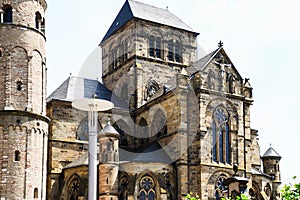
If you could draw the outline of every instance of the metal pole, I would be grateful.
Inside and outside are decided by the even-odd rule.
[[[89,127],[88,125],[89,134],[88,132],[89,138],[88,159],[88,199],[91,200],[96,200],[97,190],[97,134],[98,130],[97,122],[98,114],[96,106],[98,105],[94,104],[89,104],[90,110],[89,112],[88,110],[88,117]]]

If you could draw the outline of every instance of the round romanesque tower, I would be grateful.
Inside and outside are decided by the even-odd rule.
[[[45,0],[0,0],[0,199],[45,199],[46,191],[46,173],[48,130],[49,119],[46,116],[46,76],[45,23],[44,14],[47,6]]]

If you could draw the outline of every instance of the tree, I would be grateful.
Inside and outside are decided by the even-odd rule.
[[[281,198],[284,200],[299,200],[300,198],[300,183],[296,183],[296,176],[294,176],[293,179],[293,183],[286,184],[284,185],[282,190],[281,191]]]

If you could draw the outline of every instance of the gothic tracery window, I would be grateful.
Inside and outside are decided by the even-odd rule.
[[[79,191],[80,182],[79,181],[76,177],[71,183],[70,186],[70,192],[73,194],[77,194]]]
[[[127,175],[126,175],[122,176],[122,177],[119,184],[120,192],[119,196],[119,200],[127,200],[128,198],[128,188],[127,188],[129,183],[129,179]]]
[[[222,198],[223,194],[223,192],[227,190],[227,188],[224,184],[224,182],[226,179],[227,178],[226,175],[222,174],[217,178],[215,185],[215,196],[216,200],[220,200]]]
[[[149,174],[145,174],[141,179],[139,183],[139,186],[140,190],[138,195],[138,199],[141,200],[155,200],[156,198],[155,187],[155,183],[153,179]]]
[[[213,113],[212,130],[213,143],[212,152],[212,161],[217,162],[231,164],[231,156],[230,148],[231,144],[230,139],[229,115],[225,108],[221,106],[220,106],[215,109]]]
[[[156,93],[160,88],[160,87],[156,81],[154,80],[150,80],[147,84],[145,88],[145,92],[144,99],[147,100],[149,99],[156,94]]]

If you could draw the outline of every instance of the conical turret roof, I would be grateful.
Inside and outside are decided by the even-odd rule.
[[[109,121],[100,132],[99,136],[102,137],[100,136],[106,135],[106,136],[108,135],[118,137],[119,135],[119,134],[116,130],[111,124]]]
[[[270,146],[268,150],[263,154],[262,158],[272,157],[277,158],[281,158],[281,156]]]

